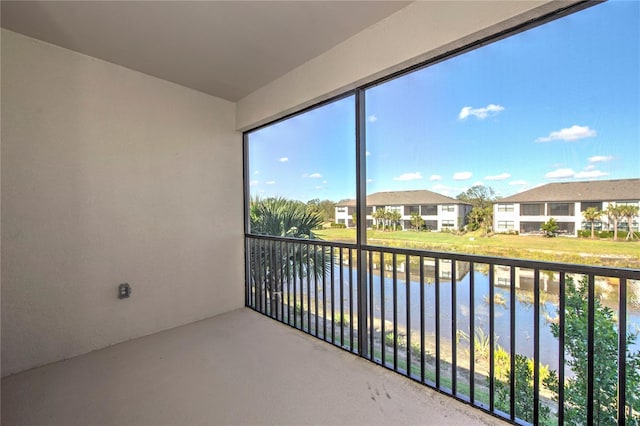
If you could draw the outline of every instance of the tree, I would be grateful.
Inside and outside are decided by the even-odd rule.
[[[471,230],[475,230],[480,229],[483,231],[483,236],[487,236],[492,227],[493,217],[493,208],[488,206],[486,207],[473,207],[471,211],[468,215],[468,220]]]
[[[594,207],[590,207],[583,211],[582,214],[585,220],[591,224],[591,239],[595,239],[595,222],[600,219],[602,215],[601,211]]]
[[[631,352],[629,348],[635,343],[636,335],[617,328],[617,322],[613,311],[601,303],[597,296],[594,301],[594,368],[593,375],[595,382],[593,399],[594,405],[594,423],[601,425],[617,425],[618,365],[618,332],[626,333],[626,399],[628,416],[627,424],[640,424],[640,351]],[[585,425],[587,400],[586,392],[589,375],[587,370],[588,312],[588,281],[585,276],[576,286],[572,277],[567,277],[566,283],[565,318],[565,332],[564,340],[567,353],[566,362],[575,375],[564,382],[565,408],[565,424],[574,425]],[[552,371],[545,384],[551,389],[558,389],[559,384],[557,374]],[[559,324],[551,323],[551,332],[557,339],[560,334]]]
[[[307,204],[307,208],[310,213],[314,213],[314,212],[319,214],[323,222],[332,221],[335,217],[335,205],[336,203],[330,200],[321,200],[316,198],[308,201]]]
[[[606,212],[609,218],[613,221],[614,227],[614,236],[613,238],[615,242],[618,238],[618,227],[619,221],[622,217],[623,209],[620,208],[624,206],[617,205],[614,203],[610,203],[607,208]]]
[[[310,251],[305,244],[293,244],[287,245],[267,243],[254,245],[250,251],[251,265],[251,280],[257,292],[264,287],[270,304],[270,311],[272,315],[276,313],[278,304],[278,298],[282,290],[282,284],[285,280],[294,276],[302,277],[311,274],[316,278],[321,276],[324,271],[330,271],[330,256],[325,254],[323,263],[323,249]],[[305,239],[320,239],[312,232],[323,223],[319,212],[310,212],[305,204],[301,202],[278,197],[263,199],[253,198],[250,202],[250,230],[253,234]]]
[[[412,226],[416,231],[420,231],[421,229],[424,225],[424,219],[417,213],[413,213],[412,212],[410,221]]]
[[[380,229],[382,224],[382,228],[384,229],[384,223],[386,216],[386,209],[376,208],[376,210],[372,213],[372,217],[376,222],[378,229]]]
[[[559,226],[556,219],[555,218],[551,218],[541,226],[541,230],[545,231],[545,237],[555,237],[557,232],[559,228]]]
[[[635,235],[633,229],[633,218],[638,215],[640,208],[636,205],[619,205],[621,217],[625,217],[628,225],[628,231],[627,235],[626,240],[633,239]]]
[[[466,191],[459,194],[456,198],[457,199],[466,203],[470,204],[474,207],[486,208],[487,207],[492,207],[494,202],[496,201],[495,191],[491,187],[487,187],[483,185],[475,185],[470,188]]]
[[[393,230],[397,230],[401,220],[402,216],[400,212],[396,210],[392,210],[388,212],[388,217],[390,224],[393,228]]]
[[[465,192],[458,194],[457,199],[471,205],[472,209],[467,218],[470,230],[482,229],[485,236],[488,235],[489,231],[492,227],[493,219],[493,205],[497,198],[494,191],[491,187],[487,187],[483,185],[477,185],[470,188]]]

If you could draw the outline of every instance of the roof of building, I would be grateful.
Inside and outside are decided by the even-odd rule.
[[[370,206],[381,205],[387,206],[402,205],[437,204],[468,204],[461,201],[427,190],[411,190],[407,191],[395,191],[379,192],[371,194],[366,197],[366,204]],[[336,206],[356,206],[356,200],[344,200],[336,204]]]
[[[583,181],[584,182],[567,182],[551,183],[538,187],[501,199],[500,202],[552,202],[563,201],[567,202],[576,201],[635,201],[640,200],[640,179],[619,179],[617,180]]]

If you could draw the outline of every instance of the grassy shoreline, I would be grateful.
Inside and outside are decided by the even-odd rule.
[[[389,232],[373,230],[368,230],[367,237],[370,244],[428,250],[534,260],[623,268],[640,269],[640,242],[608,239],[594,239],[567,237],[547,238],[540,236],[526,236],[498,234],[486,237],[478,233],[470,233],[458,235],[452,233],[430,232],[400,231]],[[355,242],[355,229],[325,229],[316,231],[317,235],[325,241]]]

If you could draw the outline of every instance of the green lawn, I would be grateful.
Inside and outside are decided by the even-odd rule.
[[[484,237],[477,233],[460,235],[450,233],[403,231],[389,232],[369,230],[367,234],[367,243],[374,245],[392,246],[440,251],[550,261],[619,267],[640,268],[640,241],[593,240],[586,238],[561,237],[547,238],[540,236],[496,235]],[[355,242],[355,229],[324,229],[316,232],[321,239],[332,241]]]

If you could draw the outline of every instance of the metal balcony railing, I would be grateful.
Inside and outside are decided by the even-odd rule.
[[[513,423],[552,424],[640,424],[640,345],[634,337],[640,329],[640,271],[439,252],[265,236],[246,235],[246,305],[257,311]]]

